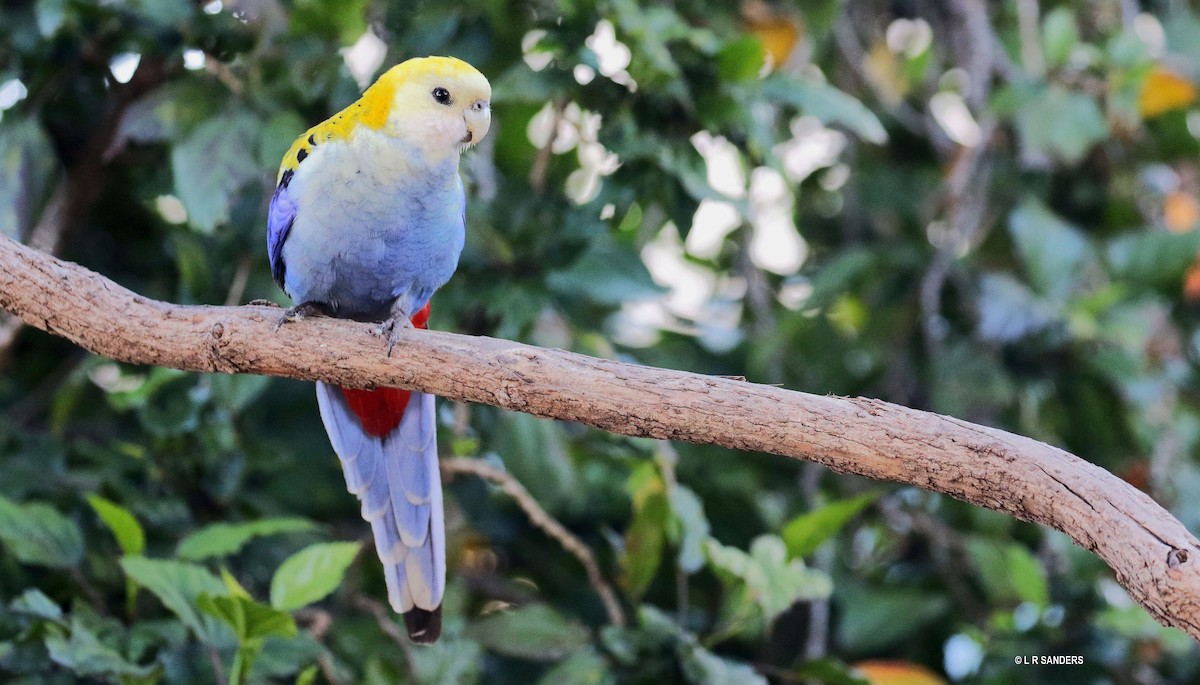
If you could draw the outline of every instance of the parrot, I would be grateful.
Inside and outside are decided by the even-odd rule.
[[[454,274],[465,240],[465,191],[459,172],[460,155],[487,135],[491,119],[491,87],[484,74],[456,57],[412,58],[388,69],[352,104],[301,134],[283,157],[267,214],[267,249],[273,280],[295,304],[283,314],[276,327],[312,314],[379,323],[377,332],[386,338],[388,356],[404,328],[425,328],[433,295]],[[350,389],[318,381],[315,389],[321,419],[342,467],[348,490],[360,499],[362,517],[370,523],[376,550],[383,567],[389,603],[403,617],[411,641],[430,645],[439,638],[446,571],[445,534],[433,395],[394,388]]]

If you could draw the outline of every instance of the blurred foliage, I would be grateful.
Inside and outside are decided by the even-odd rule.
[[[801,3],[603,0],[420,2],[304,0],[8,0],[0,10],[0,232],[42,244],[147,296],[188,304],[277,299],[263,250],[265,213],[279,158],[295,134],[349,103],[382,68],[414,55],[453,54],[476,64],[494,83],[493,133],[463,161],[469,192],[468,241],[457,276],[437,297],[432,326],[823,393],[871,396],[1013,430],[1069,449],[1148,491],[1193,529],[1200,525],[1199,395],[1200,216],[1200,16],[1185,1],[815,0]],[[7,683],[691,683],[1168,683],[1200,678],[1196,646],[1134,606],[1102,563],[1057,533],[909,487],[870,483],[776,457],[630,439],[478,406],[440,405],[443,452],[502,463],[546,509],[593,549],[627,610],[628,626],[611,625],[581,566],[498,489],[463,475],[447,482],[450,576],[443,640],[429,649],[399,644],[367,532],[321,429],[308,383],[130,367],[84,354],[58,338],[26,330],[4,355],[0,402],[0,679]],[[1082,666],[1016,665],[1019,655],[1079,655]],[[63,226],[45,208],[66,199]]]

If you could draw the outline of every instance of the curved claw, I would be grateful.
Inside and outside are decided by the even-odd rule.
[[[378,334],[382,336],[386,336],[388,342],[386,356],[390,357],[393,349],[398,341],[401,332],[405,330],[415,328],[408,316],[396,316],[394,315],[383,322],[378,329]]]
[[[274,328],[276,333],[284,323],[291,321],[299,321],[310,315],[330,316],[330,312],[324,303],[313,301],[307,301],[296,305],[284,311]]]
[[[400,332],[406,329],[414,328],[414,324],[411,319],[414,304],[409,294],[405,294],[396,298],[391,306],[389,316],[381,325],[378,331],[379,335],[386,335],[388,343],[386,356],[390,357],[393,349],[398,341]]]

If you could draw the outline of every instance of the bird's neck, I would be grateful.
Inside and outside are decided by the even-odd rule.
[[[460,154],[456,149],[442,150],[426,144],[409,136],[395,136],[382,131],[367,131],[356,140],[362,147],[363,152],[385,166],[404,171],[406,175],[419,179],[430,186],[451,185],[457,182]]]

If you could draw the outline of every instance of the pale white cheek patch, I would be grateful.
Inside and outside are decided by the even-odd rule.
[[[447,114],[447,116],[432,117],[423,121],[415,127],[417,135],[414,139],[418,146],[430,151],[449,148],[456,149],[468,132],[465,121],[458,115]]]

